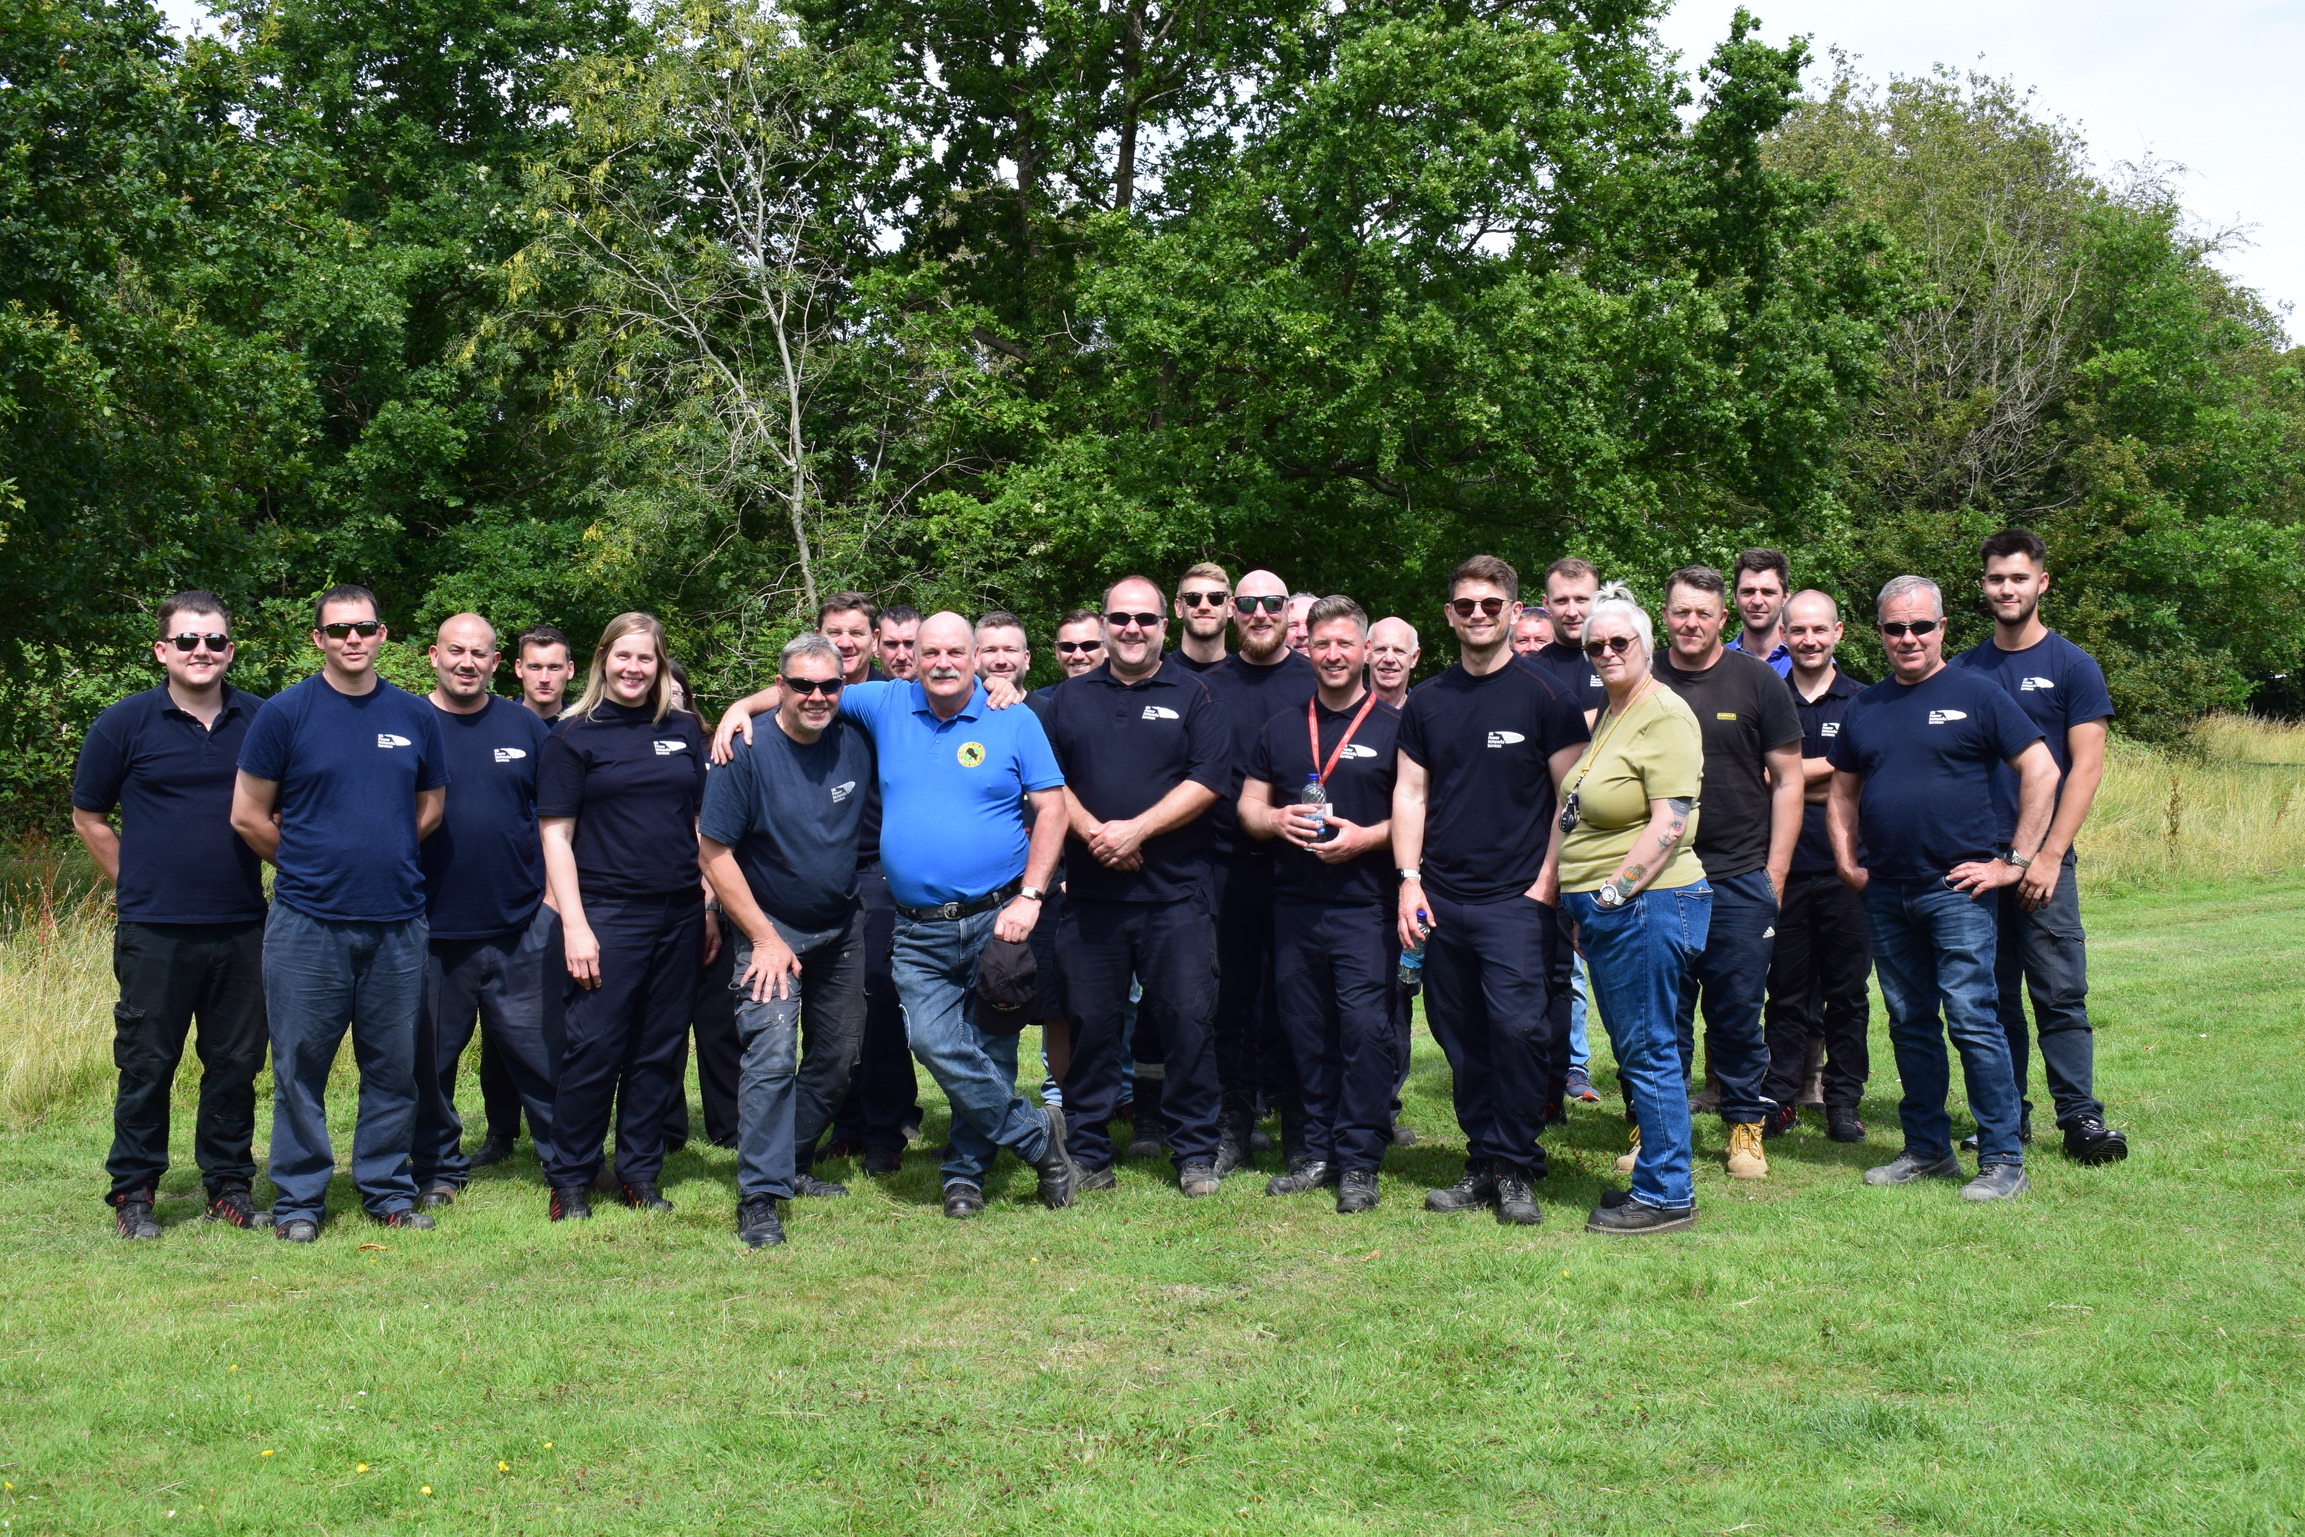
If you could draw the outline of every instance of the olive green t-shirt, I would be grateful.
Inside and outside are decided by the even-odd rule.
[[[1578,825],[1563,837],[1559,871],[1562,891],[1593,891],[1614,875],[1649,821],[1651,799],[1699,799],[1703,774],[1703,749],[1700,725],[1687,703],[1662,684],[1652,686],[1620,717],[1604,712],[1595,722],[1592,741],[1565,781],[1564,791],[1574,788],[1580,813]],[[1686,831],[1665,869],[1648,885],[1651,890],[1686,887],[1704,878],[1704,870],[1694,850],[1697,814],[1693,808]]]

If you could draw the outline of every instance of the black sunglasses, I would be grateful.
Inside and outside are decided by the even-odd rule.
[[[1916,636],[1926,636],[1938,630],[1943,622],[1939,620],[1908,621],[1884,621],[1879,623],[1879,629],[1884,635],[1894,638],[1900,638],[1910,634]]]
[[[341,640],[353,635],[368,638],[375,636],[382,627],[378,620],[328,623],[320,626],[321,631],[331,638]]]
[[[1133,624],[1143,629],[1150,630],[1160,625],[1164,617],[1157,613],[1137,613],[1109,612],[1102,617],[1110,628],[1118,629]]]
[[[167,638],[176,650],[182,653],[190,653],[204,644],[209,651],[220,654],[229,648],[232,639],[227,635],[220,633],[197,634],[185,633]]]
[[[1214,607],[1222,607],[1228,600],[1228,594],[1220,591],[1197,591],[1181,592],[1176,596],[1179,603],[1189,608]]]
[[[1497,597],[1476,598],[1460,598],[1452,600],[1450,606],[1459,618],[1470,618],[1477,610],[1490,618],[1500,614],[1508,600]]]
[[[1088,641],[1064,642],[1058,641],[1055,649],[1062,654],[1069,655],[1093,652],[1102,649],[1101,642]]]
[[[1604,639],[1588,640],[1583,647],[1584,655],[1597,658],[1605,651],[1610,651],[1623,656],[1630,648],[1635,638],[1625,635],[1619,635]]]
[[[1262,606],[1264,612],[1275,615],[1283,614],[1290,600],[1284,595],[1268,595],[1260,597],[1238,597],[1234,599],[1236,609],[1243,615],[1255,614]]]
[[[844,686],[844,680],[840,678],[825,680],[800,679],[787,676],[781,680],[784,686],[796,694],[804,696],[820,693],[830,696],[839,693]]]

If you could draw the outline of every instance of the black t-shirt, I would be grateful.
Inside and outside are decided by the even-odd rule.
[[[1767,751],[1801,742],[1802,728],[1786,683],[1767,662],[1743,652],[1725,649],[1716,664],[1699,673],[1676,669],[1667,650],[1653,658],[1654,675],[1687,703],[1700,723],[1704,753],[1702,810],[1693,845],[1708,877],[1722,880],[1766,867],[1772,834],[1771,790],[1764,773]]]
[[[552,729],[521,704],[493,697],[481,711],[463,715],[435,708],[452,785],[441,826],[420,846],[430,937],[439,940],[484,939],[527,926],[542,899],[545,875],[535,805],[542,748]]]
[[[799,931],[833,927],[854,906],[859,888],[855,837],[878,772],[870,734],[852,722],[836,717],[815,742],[803,744],[788,736],[771,716],[761,718],[749,748],[739,736],[730,762],[710,773],[704,793],[700,830],[732,850],[755,900],[774,918]]]
[[[1317,704],[1322,764],[1334,753],[1337,761],[1324,784],[1334,816],[1367,827],[1389,819],[1396,772],[1400,712],[1378,700],[1339,752],[1339,746],[1360,705],[1339,713]],[[1276,893],[1284,900],[1340,904],[1391,903],[1398,883],[1388,844],[1343,864],[1332,866],[1286,840],[1277,838],[1257,845],[1274,852]],[[1267,722],[1250,757],[1244,776],[1268,782],[1276,808],[1297,803],[1308,780],[1321,765],[1314,764],[1305,708],[1284,709]]]
[[[1103,822],[1138,816],[1187,779],[1223,796],[1234,774],[1224,718],[1202,677],[1175,664],[1173,653],[1152,676],[1132,685],[1114,680],[1107,663],[1053,687],[1041,719],[1071,792],[1091,816]],[[1166,901],[1207,892],[1211,846],[1209,817],[1205,814],[1144,844],[1142,867],[1136,871],[1113,871],[1098,862],[1081,840],[1067,832],[1065,873],[1068,897],[1075,900]]]
[[[70,796],[74,808],[101,814],[120,808],[120,865],[116,896],[119,917],[130,922],[161,924],[241,923],[266,915],[260,860],[229,824],[239,754],[262,698],[225,685],[221,707],[211,727],[177,707],[164,685],[129,696],[103,711],[88,729],[76,766]]]
[[[1204,662],[1193,658],[1180,650],[1166,652],[1166,658],[1176,663],[1187,671],[1198,674],[1205,674],[1233,659],[1230,655],[1221,656],[1213,661]]]
[[[1533,669],[1509,664],[1477,678],[1457,663],[1415,689],[1402,711],[1398,752],[1427,770],[1429,778],[1421,873],[1425,885],[1443,897],[1474,904],[1502,901],[1527,891],[1541,871],[1557,806],[1550,764],[1555,754],[1590,740],[1582,708]]]
[[[700,806],[708,758],[707,743],[693,714],[673,710],[656,722],[649,707],[626,707],[605,701],[586,716],[567,714],[544,746],[538,780],[537,813],[542,818],[576,817],[574,851],[583,896],[618,897],[665,895],[696,887],[700,879],[694,825]]]
[[[1805,700],[1791,681],[1787,683],[1802,730],[1804,760],[1824,759],[1837,737],[1851,701],[1855,699],[1865,686],[1837,667],[1833,679],[1815,701]],[[1836,869],[1828,836],[1826,805],[1804,803],[1803,826],[1790,869],[1800,873],[1830,873]]]
[[[1578,647],[1556,640],[1518,659],[1522,664],[1538,671],[1586,711],[1606,708],[1607,698],[1605,688],[1596,670]]]
[[[1300,713],[1317,691],[1317,673],[1308,659],[1284,648],[1278,661],[1259,666],[1238,654],[1200,674],[1223,712],[1228,739],[1231,780],[1210,815],[1215,846],[1220,853],[1240,852],[1269,856],[1274,846],[1239,834],[1237,826],[1237,799],[1240,783],[1267,721],[1280,712],[1291,710]]]
[[[2000,851],[1990,791],[1994,770],[2043,736],[2013,698],[1988,676],[1970,669],[1947,666],[1919,684],[1905,685],[1892,678],[1866,688],[1850,704],[1827,757],[1836,770],[1863,774],[1859,816],[1866,866],[1873,875],[1896,880],[1942,879],[1959,864],[1990,859]]]

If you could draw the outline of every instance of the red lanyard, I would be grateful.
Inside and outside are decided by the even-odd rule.
[[[1334,750],[1330,754],[1325,765],[1320,768],[1318,777],[1324,786],[1327,778],[1334,769],[1345,748],[1376,702],[1376,696],[1373,689],[1366,691],[1363,704],[1354,716]],[[1321,761],[1318,739],[1317,697],[1308,701],[1308,730],[1311,741],[1311,760],[1318,765]]]

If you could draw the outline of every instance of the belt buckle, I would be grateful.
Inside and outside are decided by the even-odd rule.
[[[961,917],[960,908],[962,904],[955,902],[947,902],[938,909],[938,916],[945,921],[956,921]]]

